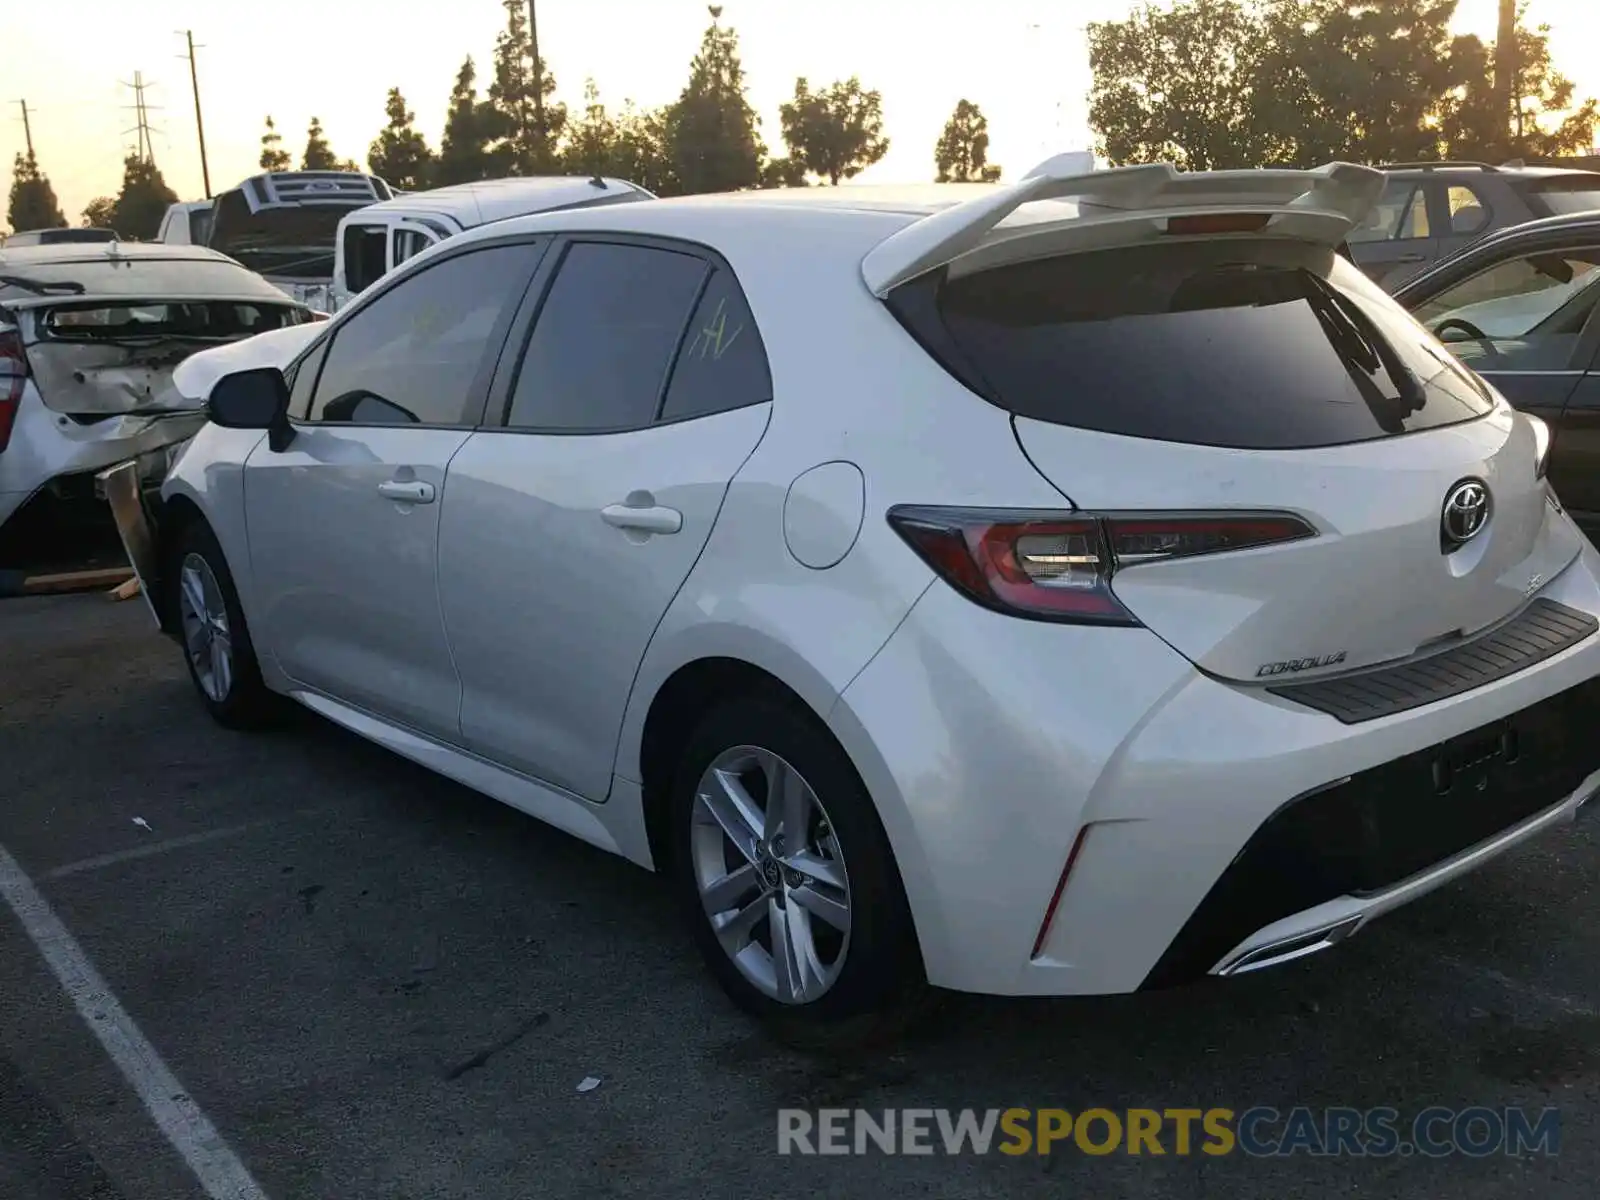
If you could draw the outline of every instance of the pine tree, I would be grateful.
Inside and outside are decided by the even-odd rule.
[[[387,125],[369,147],[368,165],[372,173],[384,179],[393,187],[403,191],[415,191],[428,187],[434,166],[434,157],[423,136],[414,128],[415,114],[408,107],[399,88],[390,88],[386,102]]]
[[[987,162],[989,139],[986,119],[977,105],[965,99],[960,99],[934,148],[938,182],[992,182],[1000,177],[1000,168]]]
[[[686,193],[729,191],[759,186],[765,147],[757,131],[759,120],[745,94],[746,87],[735,30],[720,26],[721,6],[709,6],[712,21],[691,64],[690,78],[677,102],[667,112],[666,139],[678,182]]]
[[[340,169],[340,163],[334,154],[325,134],[319,118],[313,115],[308,128],[306,145],[302,157],[301,169],[308,171],[331,171]]]
[[[566,107],[553,101],[557,83],[541,58],[536,68],[527,21],[525,0],[501,0],[507,14],[506,28],[497,36],[494,57],[495,77],[488,90],[489,134],[496,141],[491,150],[496,172],[506,175],[531,175],[551,172],[557,163],[557,146],[567,121]],[[535,101],[536,92],[543,96],[542,117]]]
[[[33,153],[18,153],[14,159],[12,183],[9,196],[8,221],[13,231],[65,227],[67,222],[49,180],[39,169]]]
[[[289,170],[291,166],[291,156],[282,146],[282,139],[276,128],[272,116],[268,115],[265,122],[265,132],[261,138],[261,151],[259,159],[259,166],[263,171],[276,172]]]
[[[488,153],[487,105],[479,102],[476,87],[476,68],[470,55],[460,69],[451,93],[449,107],[434,177],[436,187],[491,178],[492,166]]]
[[[123,185],[111,209],[111,226],[124,238],[130,240],[148,240],[154,237],[169,206],[178,201],[177,195],[167,184],[153,161],[131,154],[126,157]]]

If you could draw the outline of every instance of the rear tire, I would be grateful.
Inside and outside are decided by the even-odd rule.
[[[170,600],[174,626],[193,685],[211,717],[222,726],[241,730],[269,725],[281,711],[281,699],[266,689],[233,580],[219,542],[203,520],[193,520],[178,537],[171,568],[172,592]]]
[[[870,797],[844,752],[815,717],[780,698],[747,695],[709,712],[691,736],[672,785],[670,816],[675,888],[693,937],[714,976],[735,1003],[797,1041],[825,1044],[871,1038],[888,1016],[921,991],[922,974],[910,912],[890,847]]]

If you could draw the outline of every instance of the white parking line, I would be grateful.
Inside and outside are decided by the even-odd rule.
[[[213,1200],[267,1200],[264,1192],[109,990],[80,946],[6,848],[0,845],[0,892],[81,1016],[132,1087],[160,1129]]]
[[[170,851],[235,836],[272,823],[268,820],[217,829],[158,841],[65,864],[44,872],[41,878],[50,880],[161,854]]]

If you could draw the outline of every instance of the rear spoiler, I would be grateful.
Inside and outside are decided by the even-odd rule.
[[[1144,225],[1144,234],[1161,234],[1170,215],[1265,213],[1272,219],[1265,233],[1336,246],[1367,216],[1385,186],[1385,173],[1363,166],[1337,162],[1311,170],[1269,169],[1182,173],[1169,163],[1084,171],[1086,154],[1066,154],[1047,161],[1023,179],[920,219],[891,235],[866,255],[861,268],[868,289],[881,298],[901,283],[972,255],[990,265],[1007,257],[1006,244],[1047,234],[1067,251],[1128,242],[1130,224]],[[1034,202],[1076,200],[1075,206],[999,228],[1020,207]]]

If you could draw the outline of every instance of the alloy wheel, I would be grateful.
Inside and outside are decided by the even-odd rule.
[[[832,822],[814,790],[793,766],[769,750],[740,745],[721,754],[706,769],[697,785],[690,832],[691,863],[702,906],[722,948],[746,980],[770,999],[792,1006],[814,1002],[836,982],[844,966],[850,942],[851,907],[848,875]]]
[[[190,552],[182,561],[179,578],[179,608],[185,649],[196,680],[204,694],[214,703],[223,704],[231,690],[234,678],[232,640],[223,594],[210,565],[202,555]]]

